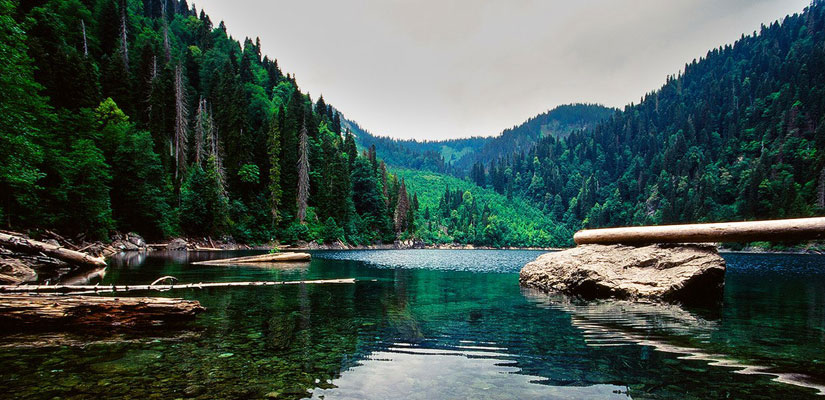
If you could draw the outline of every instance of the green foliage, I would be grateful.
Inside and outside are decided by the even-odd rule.
[[[253,164],[244,164],[238,171],[238,175],[241,182],[246,183],[253,184],[257,184],[260,180],[260,171],[257,165]]]
[[[481,188],[473,183],[446,175],[423,171],[403,170],[394,171],[405,180],[408,190],[416,193],[419,204],[416,217],[418,226],[416,233],[426,243],[449,243],[453,242],[495,247],[512,246],[567,246],[571,244],[572,233],[562,225],[556,223],[539,209],[521,198],[507,198],[490,189]]]
[[[39,95],[41,87],[34,79],[31,61],[27,53],[26,36],[22,28],[12,17],[16,11],[13,1],[3,0],[0,3],[0,53],[4,62],[0,62],[0,92],[3,98],[0,102],[0,211],[6,224],[35,223],[29,219],[36,211],[38,193],[42,187],[37,182],[45,176],[39,167],[43,157],[43,151],[41,147],[41,128],[48,123],[49,111],[44,98]]]
[[[225,232],[228,224],[228,215],[229,201],[223,192],[214,156],[209,156],[206,170],[197,165],[190,169],[181,187],[180,222],[182,231],[190,235],[197,235],[204,236],[212,234],[219,234]]]
[[[61,191],[66,194],[65,206],[75,211],[61,214],[59,224],[68,231],[79,231],[94,239],[99,239],[108,237],[109,230],[113,228],[113,223],[110,206],[109,185],[111,178],[103,153],[90,139],[79,139],[73,143],[67,158],[73,161],[68,166]]]

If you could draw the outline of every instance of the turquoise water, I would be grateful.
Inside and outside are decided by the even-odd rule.
[[[221,288],[164,292],[158,295],[199,300],[208,310],[182,329],[160,329],[136,335],[120,332],[95,336],[68,333],[6,334],[0,337],[0,397],[41,399],[64,398],[316,398],[320,399],[403,398],[430,399],[465,398],[489,399],[534,398],[817,398],[825,389],[825,257],[789,255],[725,255],[728,265],[723,306],[700,308],[618,302],[588,302],[521,289],[518,284],[518,269],[542,252],[475,250],[408,250],[400,251],[314,251],[312,263],[264,267],[193,266],[190,261],[243,254],[188,253],[136,255],[113,260],[101,283],[148,283],[161,276],[173,275],[183,282],[357,278],[356,284]]]

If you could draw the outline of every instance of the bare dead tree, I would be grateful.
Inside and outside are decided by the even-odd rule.
[[[82,30],[83,42],[84,57],[88,57],[88,53],[87,38],[86,32],[85,21],[81,19],[81,26]]]
[[[207,122],[206,109],[206,100],[201,97],[198,103],[198,107],[196,117],[194,137],[194,152],[195,150],[194,161],[195,165],[200,165],[202,160],[202,156],[204,144],[203,142],[207,128],[206,126]]]
[[[209,110],[207,114],[206,125],[206,140],[210,147],[210,156],[214,159],[216,172],[218,176],[221,191],[225,194],[226,181],[225,176],[225,172],[219,148],[220,144],[219,136],[212,117],[213,114],[211,106],[204,101],[204,104],[207,104]]]
[[[164,33],[164,48],[167,62],[171,61],[171,51],[169,39],[169,35],[168,33],[169,29],[167,17],[167,10],[166,1],[162,1],[162,17]]]
[[[305,219],[310,186],[308,173],[309,171],[308,146],[308,135],[305,120],[301,128],[299,144],[298,176],[298,188],[297,205],[298,209],[297,213],[300,222],[303,223]]]
[[[152,69],[150,79],[153,80],[157,77],[157,58],[154,54],[152,57]]]
[[[188,108],[185,102],[185,90],[183,86],[182,67],[178,65],[175,72],[175,103],[176,107],[175,128],[173,140],[174,146],[174,157],[176,161],[175,179],[179,179],[186,167],[186,150],[188,139],[188,124],[187,120],[188,116]]]
[[[121,0],[121,33],[120,31],[121,39],[121,53],[126,71],[128,72],[129,68],[128,43],[127,33],[126,16],[126,2]]]
[[[825,166],[821,170],[818,182],[817,194],[817,206],[820,208],[825,208]]]

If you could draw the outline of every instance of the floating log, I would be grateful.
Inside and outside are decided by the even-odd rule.
[[[5,295],[0,297],[0,330],[18,330],[30,328],[56,329],[68,326],[91,328],[100,328],[123,327],[130,328],[151,327],[193,318],[199,313],[205,310],[199,302],[174,298],[140,297],[126,297],[122,298],[89,296],[77,296]]]
[[[16,251],[36,255],[41,253],[68,263],[78,265],[98,267],[105,267],[106,263],[103,258],[94,257],[88,254],[69,249],[59,246],[5,233],[0,233],[0,246]]]
[[[629,244],[676,243],[725,242],[784,241],[814,240],[825,238],[825,217],[720,223],[628,227],[584,230],[577,232],[574,236],[575,244]]]
[[[233,264],[256,263],[267,262],[265,263],[280,262],[310,261],[312,256],[308,253],[273,253],[254,256],[240,257],[195,262],[192,264],[201,265],[222,265]]]
[[[113,292],[144,291],[148,290],[165,291],[175,289],[197,289],[221,287],[264,286],[290,285],[307,284],[350,284],[355,283],[355,278],[346,278],[344,279],[314,280],[288,281],[250,281],[228,282],[172,284],[126,285],[112,285],[108,286],[94,285],[0,285],[0,292],[21,293],[46,292],[72,292],[83,291],[92,293]]]

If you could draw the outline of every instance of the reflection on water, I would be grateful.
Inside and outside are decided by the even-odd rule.
[[[724,306],[706,309],[618,302],[583,302],[519,289],[517,271],[541,253],[525,251],[415,251],[315,252],[312,262],[299,267],[195,266],[194,261],[252,254],[248,252],[212,253],[148,253],[115,260],[100,284],[149,283],[161,276],[174,275],[181,282],[358,278],[356,285],[312,285],[178,290],[157,295],[200,300],[208,310],[184,331],[102,337],[77,333],[17,334],[0,337],[0,377],[16,398],[270,398],[594,398],[815,398],[825,380],[825,257],[769,256],[726,256],[728,267]]]
[[[382,399],[397,398],[429,400],[446,398],[469,399],[499,398],[506,399],[607,399],[614,398],[627,399],[626,387],[608,384],[598,384],[586,386],[556,386],[535,384],[543,377],[523,374],[517,366],[517,360],[504,349],[482,343],[465,342],[449,348],[430,348],[402,343],[389,344],[386,350],[371,353],[354,368],[345,371],[340,378],[333,381],[334,388],[317,390],[313,394],[314,399]]]
[[[580,329],[588,346],[598,347],[609,346],[636,345],[648,346],[662,352],[680,354],[680,359],[705,361],[713,366],[735,368],[735,373],[744,374],[760,374],[772,376],[774,381],[817,390],[821,394],[825,394],[825,385],[816,383],[813,378],[804,374],[785,372],[767,366],[751,365],[722,354],[714,354],[696,347],[690,347],[689,343],[695,341],[707,343],[719,326],[719,322],[707,320],[683,309],[679,305],[646,303],[622,301],[599,301],[583,302],[561,295],[550,295],[531,289],[524,288],[523,294],[541,307],[562,310],[570,314],[572,325]]]

